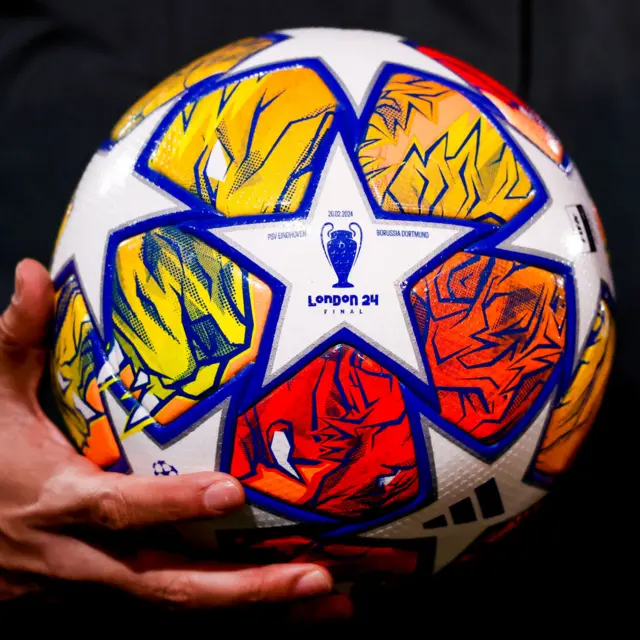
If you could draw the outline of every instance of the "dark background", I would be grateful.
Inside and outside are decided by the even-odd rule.
[[[12,294],[14,264],[27,255],[48,264],[62,214],[88,160],[126,108],[162,78],[204,53],[236,39],[281,28],[304,26],[339,26],[389,31],[457,56],[482,69],[521,95],[555,130],[578,167],[600,211],[608,236],[617,291],[618,348],[609,390],[597,424],[572,471],[558,483],[537,514],[499,546],[471,565],[446,572],[421,588],[361,595],[357,621],[390,624],[394,635],[428,635],[436,622],[452,634],[469,622],[480,632],[520,634],[535,627],[552,636],[564,626],[616,632],[635,586],[634,549],[638,511],[633,463],[627,462],[636,430],[635,398],[640,389],[636,363],[639,359],[637,299],[640,171],[640,3],[631,0],[325,0],[288,2],[284,0],[3,0],[0,8],[0,302],[4,305]],[[150,632],[154,621],[164,625],[168,617],[153,609],[88,591],[72,595],[70,604],[45,607],[43,615],[33,616],[27,603],[11,606],[19,613],[22,631],[44,618],[70,625],[89,614],[111,626],[111,616],[132,615]],[[219,620],[236,621],[246,630],[262,616],[197,614],[198,632],[211,637]],[[260,633],[279,628],[258,626]],[[171,618],[187,624],[185,615]],[[264,621],[276,614],[265,610]]]

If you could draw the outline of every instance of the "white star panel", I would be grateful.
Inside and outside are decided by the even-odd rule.
[[[309,217],[304,221],[249,224],[210,230],[216,235],[246,255],[287,285],[286,300],[281,314],[267,378],[274,378],[319,343],[343,327],[347,327],[423,379],[425,374],[400,289],[400,283],[453,242],[468,232],[468,228],[453,224],[428,223],[416,216],[401,222],[375,220],[343,145],[338,141],[328,162]],[[349,229],[349,224],[356,223],[361,227],[363,235],[360,252],[349,278],[354,288],[335,289],[336,276],[327,259],[321,238],[322,227],[328,223],[333,224],[335,229]],[[336,310],[329,305],[315,304],[316,295],[356,295],[361,303],[366,295],[377,295],[379,304],[367,307],[343,305]],[[331,211],[350,211],[352,216],[341,218],[328,217]],[[381,235],[390,230],[407,232],[405,236]],[[291,236],[281,239],[269,239],[287,231]]]
[[[390,539],[409,539],[432,535],[437,537],[437,559],[441,567],[452,558],[450,554],[467,546],[488,526],[513,517],[539,500],[546,492],[523,481],[549,415],[550,403],[546,404],[527,431],[493,465],[483,462],[434,429],[427,419],[423,417],[423,427],[427,435],[427,444],[432,452],[437,488],[437,500],[429,506],[366,533],[365,537]],[[475,489],[491,479],[495,480],[505,513],[489,518],[483,518],[477,500]],[[452,505],[467,497],[473,502],[476,519],[472,522],[453,524],[449,509]],[[441,515],[446,516],[447,527],[424,530],[423,524]],[[442,542],[444,551],[438,550]]]

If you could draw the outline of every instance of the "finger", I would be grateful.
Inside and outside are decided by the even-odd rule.
[[[12,349],[27,349],[38,346],[42,343],[46,334],[47,323],[51,316],[53,305],[53,286],[48,273],[43,265],[33,259],[24,259],[16,266],[14,292],[9,305],[1,317],[0,328],[1,347]]]
[[[255,603],[280,602],[313,597],[330,593],[332,586],[332,580],[328,571],[316,565],[294,564],[271,565],[260,567],[222,569],[214,562],[195,569],[188,565],[176,568],[154,570],[142,574],[136,573],[140,580],[131,584],[133,591],[151,599],[158,600],[187,608],[208,607],[227,607]]]
[[[259,567],[240,567],[212,562],[196,563],[165,553],[145,554],[142,560],[123,561],[96,547],[66,536],[48,534],[44,557],[39,569],[52,577],[74,582],[97,582],[109,585],[145,599],[187,608],[224,607],[261,602],[276,602],[313,597],[329,593],[332,588],[332,579],[327,569],[311,564],[288,564]]]
[[[88,476],[81,474],[74,475],[71,481],[72,487],[60,481],[49,486],[50,503],[46,509],[41,509],[39,516],[44,523],[95,525],[115,530],[129,529],[164,523],[219,516],[239,508],[244,502],[244,492],[241,484],[230,475],[216,472],[203,472],[174,476],[161,476],[150,478],[97,472]]]
[[[16,268],[14,293],[8,306],[0,317],[0,375],[2,379],[1,385],[3,389],[7,388],[22,392],[27,391],[34,392],[41,374],[44,356],[40,348],[43,344],[53,307],[53,287],[49,276],[45,268],[35,260],[25,259],[18,264]]]

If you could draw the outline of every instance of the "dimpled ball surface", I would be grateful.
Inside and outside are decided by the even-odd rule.
[[[614,349],[613,287],[604,232],[595,206],[563,145],[543,121],[512,92],[462,60],[386,33],[308,28],[248,37],[203,56],[152,89],[118,121],[81,178],[64,217],[51,266],[56,289],[55,341],[52,359],[53,381],[69,438],[79,451],[107,471],[162,476],[217,469],[235,475],[244,485],[248,504],[234,516],[183,528],[193,542],[217,546],[224,554],[256,562],[315,560],[345,576],[437,570],[513,527],[570,465],[594,421],[606,387]]]

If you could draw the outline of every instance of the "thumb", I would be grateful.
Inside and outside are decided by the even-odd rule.
[[[31,259],[24,259],[16,267],[14,292],[9,305],[0,317],[0,384],[2,389],[25,390],[35,391],[41,374],[44,361],[44,353],[42,349],[53,307],[53,287],[48,272],[39,262]]]

